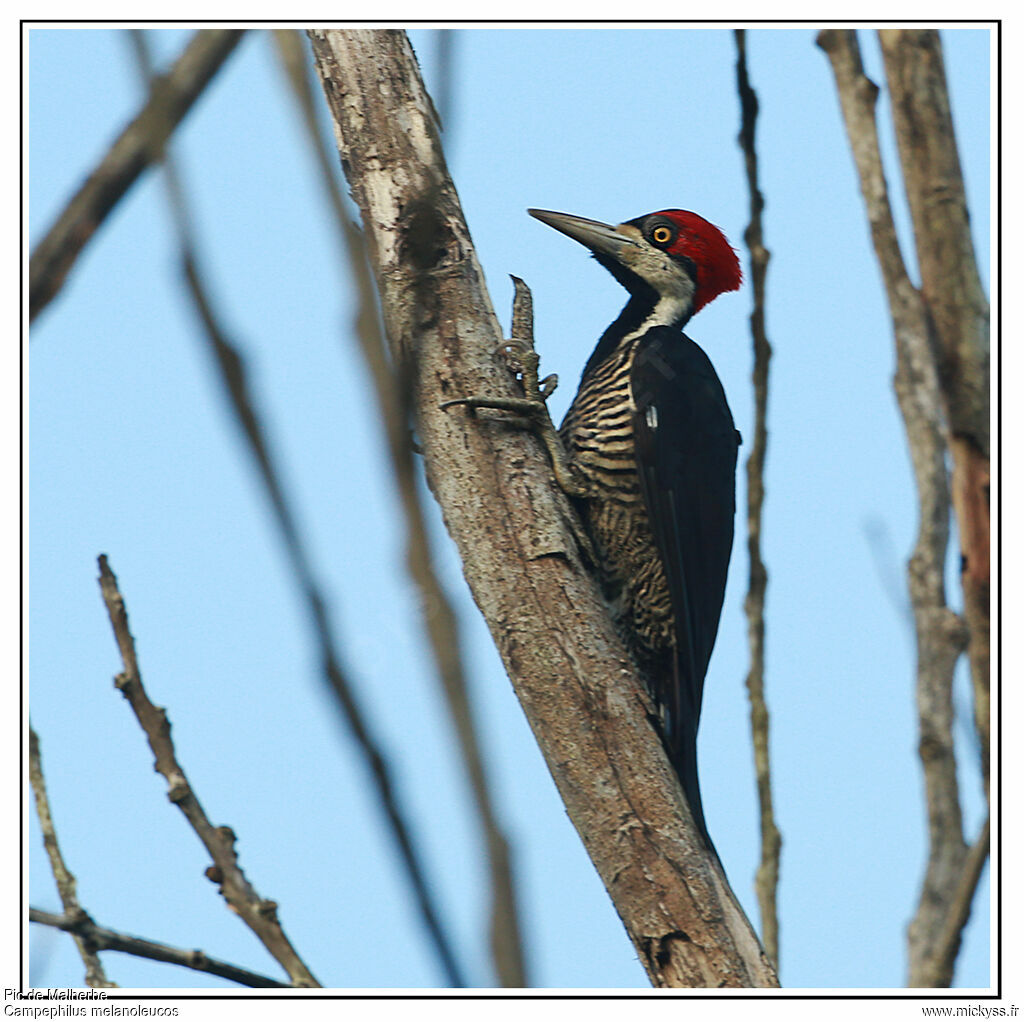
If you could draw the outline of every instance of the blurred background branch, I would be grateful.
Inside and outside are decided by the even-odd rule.
[[[241,39],[242,30],[199,30],[168,74],[155,83],[147,103],[124,130],[63,210],[57,220],[33,251],[29,268],[29,297],[30,319],[34,319],[59,291],[82,249],[144,170],[162,158],[165,144]]]

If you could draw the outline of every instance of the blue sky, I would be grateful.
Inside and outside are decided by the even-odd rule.
[[[202,878],[206,854],[166,799],[139,728],[110,681],[120,667],[96,584],[96,555],[107,553],[126,597],[150,698],[168,708],[180,757],[211,818],[236,830],[242,864],[322,983],[339,987],[435,986],[442,983],[361,764],[321,687],[314,645],[254,468],[227,410],[179,282],[162,181],[150,174],[134,188],[84,254],[61,296],[37,320],[30,356],[30,701],[61,839],[84,905],[100,923],[276,974],[273,963]],[[748,66],[762,106],[758,128],[769,267],[767,323],[773,345],[764,552],[768,568],[767,663],[776,808],[784,843],[780,895],[782,982],[792,988],[898,988],[905,979],[905,927],[914,909],[925,849],[904,574],[916,521],[909,461],[891,385],[893,359],[889,320],[827,62],[807,26],[749,31]],[[390,757],[471,982],[492,985],[485,949],[486,873],[461,771],[403,566],[403,539],[368,380],[349,331],[353,301],[300,125],[268,35],[248,35],[174,141],[210,278],[230,332],[242,348],[363,708]],[[562,376],[551,410],[560,418],[595,340],[624,302],[624,292],[576,245],[525,215],[529,205],[616,222],[664,207],[692,208],[720,226],[740,250],[749,205],[740,153],[731,30],[682,28],[482,29],[458,33],[445,150],[500,319],[507,326],[513,272],[532,285],[542,370]],[[646,977],[557,796],[435,513],[439,573],[458,606],[470,686],[501,817],[514,847],[531,981],[547,987],[644,987]],[[29,32],[29,233],[33,245],[141,100],[126,36],[92,28]],[[744,678],[748,659],[742,605],[747,567],[741,514],[723,621],[707,682],[700,754],[706,820],[737,894],[755,925],[756,812]],[[963,28],[942,33],[982,279],[989,284],[990,34]],[[741,432],[753,436],[746,289],[704,309],[687,330],[715,361]],[[69,939],[35,926],[29,944],[33,984],[79,986],[83,971]],[[987,871],[958,961],[957,986],[989,986]],[[125,987],[205,986],[202,977],[119,955],[105,958],[110,975]],[[968,835],[983,818],[964,678],[955,693]],[[59,907],[33,818],[29,832],[30,902],[52,911]],[[411,33],[429,86],[437,73],[435,34]],[[177,54],[188,32],[150,32],[162,60]],[[869,75],[884,80],[873,34],[860,33]],[[892,195],[907,239],[902,194]]]

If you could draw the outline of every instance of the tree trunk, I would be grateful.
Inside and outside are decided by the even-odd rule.
[[[333,116],[343,167],[360,210],[395,366],[406,383],[429,483],[461,555],[467,582],[485,618],[566,808],[622,919],[653,984],[668,987],[776,987],[774,972],[716,860],[702,845],[674,773],[651,723],[652,711],[635,666],[624,649],[573,538],[572,512],[556,485],[539,441],[488,414],[440,407],[442,402],[470,395],[516,396],[514,381],[496,351],[503,340],[443,157],[436,120],[408,41],[402,31],[310,31],[320,78]]]

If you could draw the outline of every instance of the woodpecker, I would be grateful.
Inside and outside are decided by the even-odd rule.
[[[682,331],[691,317],[720,294],[740,288],[741,274],[738,257],[720,230],[693,212],[665,209],[615,226],[563,213],[529,209],[532,216],[585,246],[629,293],[628,304],[600,338],[585,367],[577,393],[559,431],[569,462],[586,495],[575,501],[594,550],[600,582],[618,628],[645,675],[659,719],[662,740],[679,778],[698,830],[713,850],[703,815],[697,772],[696,744],[704,681],[719,624],[734,533],[736,463],[740,439],[721,383],[706,353]]]

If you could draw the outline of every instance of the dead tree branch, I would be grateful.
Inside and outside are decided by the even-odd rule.
[[[408,388],[395,374],[380,328],[373,285],[362,236],[346,214],[338,177],[331,156],[321,143],[315,100],[301,35],[293,30],[279,30],[276,35],[290,82],[303,116],[307,134],[333,214],[359,297],[354,332],[373,382],[393,473],[406,526],[406,566],[419,594],[425,629],[472,792],[490,867],[491,885],[489,940],[495,971],[502,987],[527,987],[509,845],[497,818],[474,721],[462,659],[456,615],[435,571],[432,546],[426,524],[410,436]]]
[[[289,985],[208,956],[203,951],[184,949],[114,931],[98,925],[85,913],[58,915],[30,907],[29,918],[31,922],[49,926],[69,933],[97,951],[117,951],[138,957],[167,963],[216,976],[251,988],[281,988]]]
[[[764,246],[762,216],[764,201],[759,185],[757,153],[755,140],[758,100],[749,80],[746,57],[746,31],[736,29],[738,90],[741,104],[740,146],[743,152],[750,196],[750,222],[743,237],[750,253],[753,303],[750,321],[754,355],[753,380],[755,415],[753,446],[747,461],[747,522],[749,569],[748,593],[743,606],[747,617],[751,663],[746,681],[751,709],[751,725],[761,830],[761,857],[755,880],[765,949],[779,970],[779,929],[777,899],[782,839],[774,818],[770,770],[769,715],[764,693],[765,599],[768,573],[761,554],[762,513],[765,494],[764,474],[767,446],[768,371],[772,352],[765,327],[765,288],[770,253]]]
[[[32,253],[29,270],[29,303],[31,321],[59,291],[79,254],[108,215],[146,168],[162,157],[166,141],[194,104],[241,38],[242,30],[199,30],[169,73],[159,81],[142,110],[123,131],[100,163],[89,176]]]
[[[441,403],[479,393],[514,396],[514,383],[496,352],[502,340],[440,145],[436,121],[408,41],[401,31],[310,31],[319,74],[334,120],[343,166],[362,217],[393,360],[407,372],[428,479],[462,557],[466,578],[488,625],[570,815],[654,984],[661,986],[775,986],[775,973],[714,858],[703,847],[655,729],[641,682],[612,625],[595,583],[582,565],[567,522],[571,516],[537,440],[463,409],[442,410]]]
[[[59,845],[51,812],[42,764],[38,736],[30,725],[29,732],[29,775],[44,843],[66,918],[78,920],[89,920],[88,916],[78,902],[76,880],[64,861]],[[74,937],[75,943],[86,969],[86,983],[93,988],[110,988],[118,986],[107,978],[98,954],[99,949],[85,934],[75,932]]]
[[[930,313],[923,295],[911,283],[902,258],[892,216],[878,142],[874,110],[879,88],[864,75],[856,33],[846,30],[826,30],[817,39],[830,60],[866,206],[874,246],[888,296],[896,349],[895,389],[907,433],[920,509],[919,529],[908,572],[917,646],[916,693],[919,723],[919,750],[925,778],[929,855],[918,908],[908,930],[911,986],[947,986],[952,982],[953,961],[939,943],[954,914],[964,922],[962,886],[965,877],[973,874],[972,893],[981,871],[970,868],[964,836],[954,751],[952,689],[954,667],[968,639],[962,619],[946,605],[944,572],[950,525],[950,495],[946,464],[944,407]]]
[[[980,280],[971,234],[966,198],[949,103],[940,37],[936,30],[884,30],[879,32],[905,186],[914,229],[923,300],[927,311],[949,437],[952,466],[951,490],[961,552],[961,576],[974,697],[975,726],[979,737],[982,774],[987,795],[989,787],[990,707],[990,358],[989,305]]]
[[[206,872],[233,911],[241,918],[285,970],[294,986],[315,988],[319,985],[289,941],[277,917],[277,903],[259,896],[242,871],[235,848],[236,837],[230,826],[214,826],[209,820],[177,759],[171,736],[171,726],[166,711],[152,703],[144,689],[124,601],[105,555],[99,555],[101,591],[120,652],[124,670],[115,677],[115,684],[129,703],[147,738],[155,759],[155,768],[168,782],[168,799],[180,809],[214,861]]]

